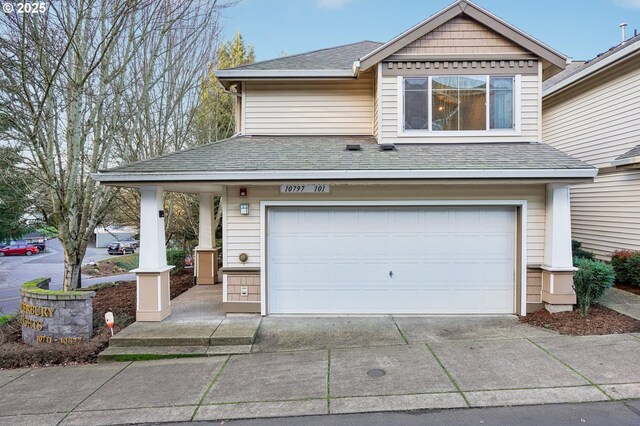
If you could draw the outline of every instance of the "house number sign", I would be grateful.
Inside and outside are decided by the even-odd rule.
[[[331,193],[331,186],[327,184],[284,184],[286,185],[281,185],[280,190],[281,193]]]

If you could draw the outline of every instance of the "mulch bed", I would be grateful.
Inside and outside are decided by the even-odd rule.
[[[633,293],[637,295],[640,295],[640,287],[638,286],[631,285],[625,284],[616,284],[613,286],[617,289],[618,289]]]
[[[640,321],[614,311],[598,304],[595,304],[590,307],[587,317],[582,317],[578,309],[571,312],[567,312],[551,314],[544,309],[530,314],[524,317],[520,317],[520,321],[536,326],[556,331],[565,335],[578,335],[576,336],[628,333],[635,333],[640,332]]]
[[[136,301],[136,286],[135,281],[126,281],[112,285],[98,286],[93,302],[94,336],[88,341],[74,345],[42,344],[32,347],[21,342],[21,328],[17,317],[0,327],[0,369],[28,367],[41,367],[55,365],[67,365],[93,363],[97,362],[97,355],[108,346],[108,341],[111,335],[104,321],[104,314],[109,311],[113,312],[116,323],[114,327],[114,333],[119,331],[135,321]],[[186,273],[171,276],[171,299],[175,298],[193,286],[193,275],[190,271]]]

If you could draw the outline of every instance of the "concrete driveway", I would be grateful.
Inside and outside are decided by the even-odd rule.
[[[255,353],[239,355],[48,368],[32,370],[0,371],[0,424],[32,423],[65,424],[105,424],[270,417],[389,411],[604,401],[640,398],[640,366],[635,355],[640,351],[640,335],[622,335],[575,337],[563,336],[521,324],[514,317],[449,317],[289,318],[268,317],[264,319]]]

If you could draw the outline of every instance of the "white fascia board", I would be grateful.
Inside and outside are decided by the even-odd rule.
[[[543,91],[543,98],[551,95],[564,89],[581,80],[601,71],[610,65],[640,50],[640,41],[638,41],[633,43],[598,63],[583,70],[552,86]]]
[[[341,78],[356,77],[353,69],[349,70],[341,69],[333,69],[305,70],[293,69],[291,70],[215,70],[214,73],[218,79],[230,79],[271,78]]]
[[[262,180],[286,180],[297,179],[302,180],[327,179],[466,179],[545,178],[561,178],[594,178],[599,170],[595,168],[586,168],[584,169],[523,169],[473,170],[331,170],[255,171],[200,173],[177,172],[173,173],[102,173],[91,175],[97,181],[106,183],[113,182],[150,182],[179,181],[239,181]]]
[[[636,157],[622,158],[624,159],[615,160],[611,161],[611,165],[615,167],[640,163],[640,156],[634,156]]]

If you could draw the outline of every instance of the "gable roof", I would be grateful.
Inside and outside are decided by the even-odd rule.
[[[102,171],[92,177],[100,182],[189,181],[232,181],[297,179],[467,178],[471,177],[488,178],[550,178],[593,177],[598,172],[595,168],[546,144],[538,143],[420,144],[399,144],[394,151],[382,151],[374,136],[235,136],[229,139]],[[360,145],[361,151],[346,151],[346,144]]]
[[[636,164],[640,163],[640,145],[638,145],[621,155],[611,162],[612,166],[616,167],[628,165]]]
[[[559,70],[565,67],[567,58],[560,53],[475,4],[467,0],[459,0],[396,37],[382,46],[360,58],[361,69],[365,70],[388,57],[403,47],[430,32],[454,18],[461,15],[465,15],[484,25],[497,33],[532,52],[547,62],[547,66],[553,66]]]
[[[607,69],[614,64],[635,54],[640,54],[640,35],[636,35],[613,47],[607,51],[599,54],[593,59],[586,61],[579,61],[572,63],[564,70],[546,81],[543,85],[543,97],[556,93],[580,81]]]
[[[215,76],[220,79],[262,77],[271,75],[275,77],[295,77],[307,75],[314,75],[330,77],[354,77],[354,62],[364,55],[382,45],[382,43],[371,41],[362,41],[354,43],[297,54],[227,69],[215,70]]]
[[[545,69],[551,67],[556,72],[565,68],[567,57],[494,15],[467,0],[459,0],[384,44],[372,41],[365,41],[267,60],[233,68],[215,70],[214,74],[226,86],[229,81],[256,78],[356,78],[359,71],[365,71],[409,44],[458,16],[467,16],[516,44],[542,58]]]

